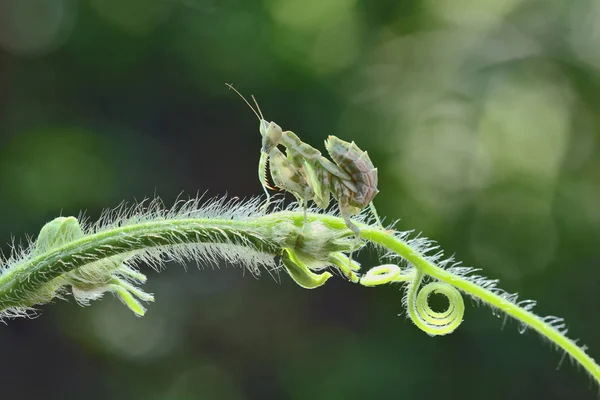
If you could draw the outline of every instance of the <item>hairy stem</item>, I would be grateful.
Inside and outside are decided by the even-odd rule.
[[[144,275],[121,264],[128,259],[151,252],[177,254],[178,246],[209,246],[218,244],[243,248],[243,252],[257,252],[272,258],[283,254],[290,274],[301,286],[309,288],[320,286],[331,276],[328,272],[316,274],[327,265],[338,267],[351,282],[372,286],[392,282],[403,283],[410,282],[407,304],[409,315],[420,328],[431,334],[446,334],[455,329],[462,320],[464,305],[456,289],[494,308],[502,311],[522,324],[530,327],[567,353],[600,383],[600,368],[588,354],[555,325],[556,319],[541,318],[530,311],[529,303],[518,303],[514,297],[507,296],[493,285],[483,285],[469,276],[454,272],[425,254],[423,250],[397,232],[357,222],[361,237],[371,243],[389,250],[410,266],[404,270],[394,265],[377,266],[365,275],[355,274],[359,266],[347,267],[347,258],[341,253],[352,251],[353,235],[342,218],[326,214],[309,213],[307,219],[308,226],[304,227],[304,213],[297,211],[280,211],[265,215],[249,207],[251,212],[246,217],[236,218],[232,216],[187,217],[191,210],[185,210],[166,217],[161,213],[148,214],[145,219],[115,223],[97,231],[83,232],[74,218],[61,220],[57,226],[44,233],[46,242],[41,245],[42,233],[38,239],[36,251],[29,250],[8,263],[0,275],[0,313],[16,309],[25,309],[50,300],[55,294],[53,290],[65,282],[52,283],[62,279],[73,287],[73,293],[89,290],[113,290],[137,315],[143,315],[144,310],[135,297],[143,301],[152,301],[152,296],[138,290],[129,281],[145,282]],[[430,309],[427,304],[428,293],[443,293],[451,302],[449,310],[439,313]],[[418,295],[420,283],[427,276],[437,281],[422,288],[424,296]],[[100,280],[91,278],[103,268],[111,273],[118,271],[118,276],[108,274]],[[201,259],[193,248],[186,253],[188,258]],[[70,275],[88,268],[84,274]],[[45,289],[44,294],[35,294]]]
[[[368,240],[379,244],[400,255],[423,273],[453,286],[465,293],[489,305],[502,311],[523,324],[530,327],[549,340],[563,350],[586,370],[600,385],[600,366],[573,341],[535,314],[500,296],[489,290],[477,285],[465,278],[451,273],[430,262],[421,254],[415,251],[404,242],[380,230],[362,227],[361,236]]]
[[[215,243],[215,235],[234,240],[244,240],[269,253],[276,254],[279,246],[262,237],[260,233],[265,231],[265,227],[260,225],[260,221],[239,221],[212,219],[199,219],[192,218],[168,220],[150,221],[114,228],[94,234],[87,235],[17,264],[0,275],[0,311],[13,307],[23,306],[20,299],[27,298],[27,293],[32,293],[59,276],[95,261],[144,249],[193,243]]]

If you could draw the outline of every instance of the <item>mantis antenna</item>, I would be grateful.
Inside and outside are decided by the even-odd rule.
[[[258,103],[253,95],[251,97],[255,104],[258,112],[242,94],[230,84],[226,83],[227,87],[237,93],[249,107],[257,117],[262,126],[264,119],[263,115]],[[268,204],[270,196],[266,189],[277,190],[276,188],[269,185],[268,181],[266,177],[266,170],[268,161],[268,157],[262,154],[261,155],[261,160],[259,164],[259,170],[260,172],[264,171],[265,175],[264,183],[261,178],[261,183],[263,184],[263,188],[267,196],[267,201],[264,206]]]
[[[244,96],[236,89],[230,84],[226,83],[227,88],[228,87],[240,96],[243,100],[250,108],[260,121],[264,119],[261,111],[255,98],[252,95],[252,98],[259,112],[256,111],[256,110]]]
[[[263,121],[264,119],[264,118],[263,114],[255,97],[253,96],[255,95],[251,95],[251,97],[253,100],[260,115],[260,117]]]

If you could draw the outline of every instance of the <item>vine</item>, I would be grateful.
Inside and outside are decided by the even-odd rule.
[[[366,244],[385,250],[387,263],[372,268],[363,273],[359,264],[349,259],[347,254],[354,251],[355,237],[342,218],[330,213],[320,213],[310,210],[304,226],[304,211],[297,208],[283,208],[279,202],[272,213],[265,213],[258,198],[242,201],[222,198],[201,204],[201,199],[179,202],[168,212],[159,200],[105,212],[97,223],[92,224],[82,223],[73,217],[60,217],[45,225],[36,239],[24,247],[15,249],[0,269],[0,318],[10,318],[35,312],[34,307],[71,293],[80,304],[86,305],[108,293],[113,293],[138,316],[144,315],[145,309],[141,302],[151,302],[155,298],[138,287],[147,279],[136,267],[147,264],[157,269],[167,261],[213,263],[223,259],[228,262],[242,265],[257,276],[264,269],[272,274],[284,271],[300,286],[311,289],[321,286],[337,272],[353,283],[368,287],[390,284],[406,285],[404,305],[411,320],[428,335],[444,335],[453,332],[462,322],[465,310],[462,293],[504,313],[536,331],[564,351],[600,384],[600,366],[574,341],[567,338],[564,320],[555,316],[541,317],[531,312],[535,302],[528,300],[519,301],[516,294],[510,294],[498,288],[496,280],[490,280],[476,274],[474,269],[462,267],[451,258],[445,258],[432,243],[420,237],[410,239],[409,232],[398,232],[390,228],[384,229],[362,217],[355,221]],[[448,299],[448,307],[442,311],[433,311],[428,302],[430,294],[441,294]]]

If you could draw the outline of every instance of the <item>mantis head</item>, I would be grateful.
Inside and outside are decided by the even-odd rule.
[[[281,127],[274,122],[268,122],[262,118],[260,121],[260,131],[262,138],[262,152],[268,153],[274,148],[278,145],[282,135],[282,131]]]
[[[247,104],[258,118],[260,123],[259,128],[262,138],[262,152],[268,153],[278,145],[283,133],[281,127],[274,122],[267,122],[264,118],[261,110],[254,96],[251,96],[257,109],[255,109],[245,97],[230,84],[225,84],[231,89],[235,91]]]

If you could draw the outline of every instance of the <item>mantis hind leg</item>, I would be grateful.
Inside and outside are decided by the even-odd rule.
[[[307,231],[308,227],[307,220],[308,202],[311,196],[312,191],[310,187],[306,187],[308,188],[305,188],[302,200],[303,212],[303,227],[302,234],[308,234],[309,232]]]
[[[342,216],[348,228],[355,234],[355,238],[358,246],[359,243],[360,245],[360,229],[354,224],[350,218],[350,214],[341,209],[342,213]]]
[[[353,267],[352,266],[352,262],[353,252],[359,247],[361,242],[360,237],[360,229],[354,224],[350,218],[351,212],[349,206],[343,202],[339,202],[339,208],[342,216],[345,222],[347,227],[355,234],[355,245],[352,251],[351,250],[348,257],[349,259],[349,268]]]
[[[369,205],[370,210],[375,219],[377,224],[378,224],[381,229],[384,229],[383,225],[380,218],[379,217],[373,202],[370,202]]]

